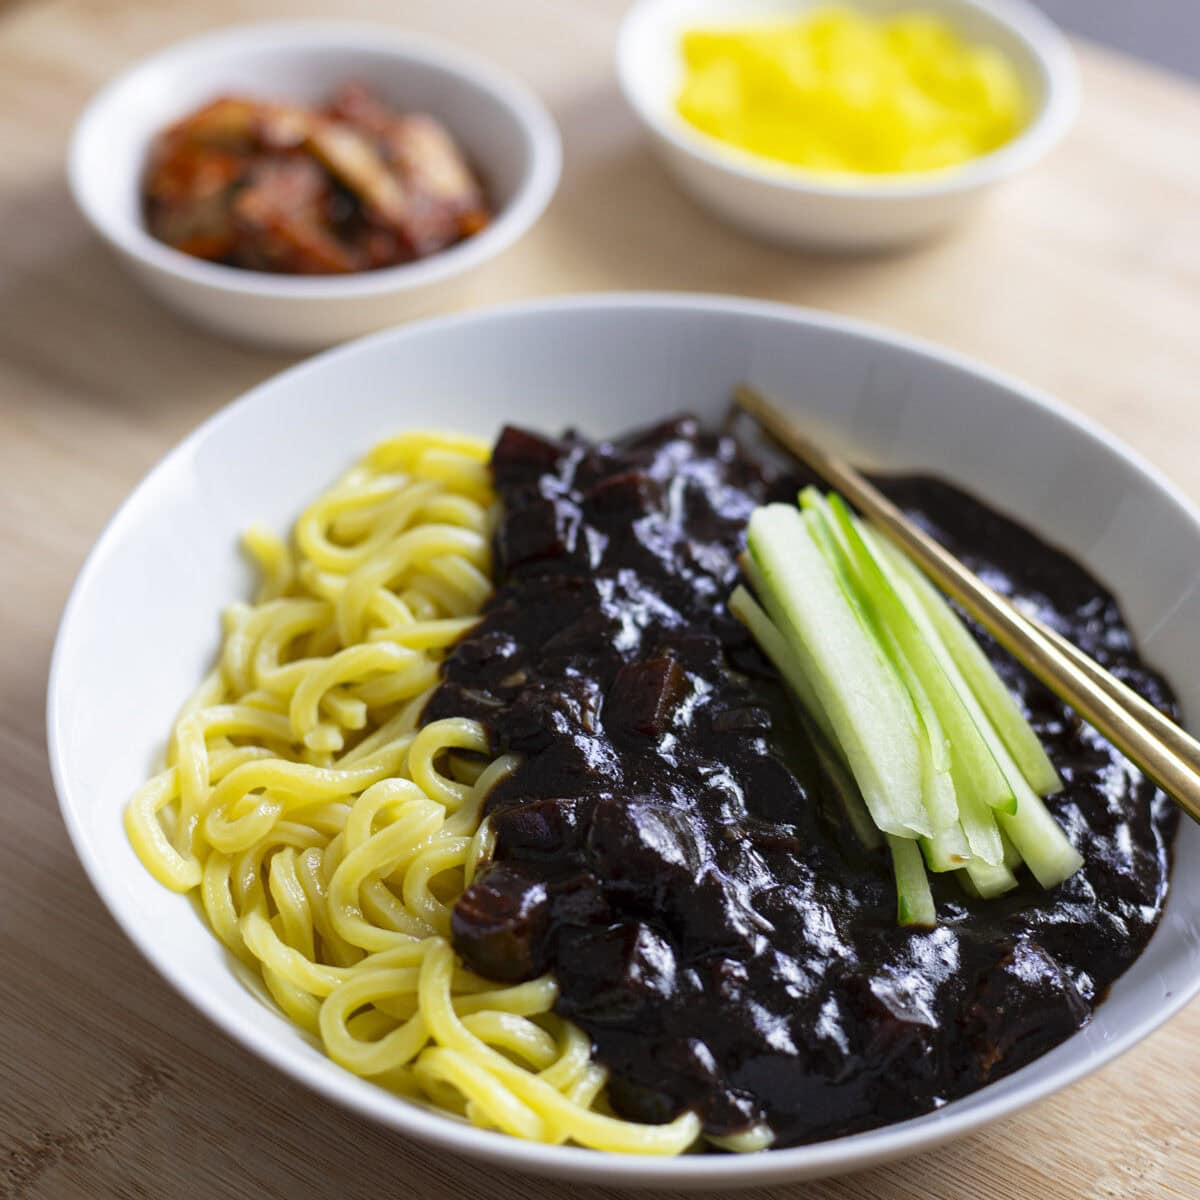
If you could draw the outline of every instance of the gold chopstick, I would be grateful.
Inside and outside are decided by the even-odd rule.
[[[735,390],[735,405],[757,422],[773,439],[817,473],[919,566],[936,586],[957,602],[1041,682],[1080,714],[1192,817],[1200,822],[1200,743],[1067,640],[1027,616],[975,576],[947,550],[912,522],[848,462],[822,449],[801,432],[794,420],[755,390],[744,385]]]
[[[1055,630],[1022,613],[1023,618],[1056,646],[1063,655],[1120,703],[1138,720],[1152,731],[1166,746],[1200,776],[1200,743],[1121,680],[1114,676]]]

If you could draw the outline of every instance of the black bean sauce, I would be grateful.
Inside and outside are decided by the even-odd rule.
[[[472,715],[485,722],[497,752],[517,751],[524,761],[488,798],[496,839],[495,859],[455,906],[455,947],[473,970],[512,982],[551,970],[560,984],[559,1013],[583,1026],[611,1075],[609,1098],[618,1114],[656,1123],[693,1108],[710,1135],[729,1134],[766,1121],[781,1146],[836,1136],[924,1112],[1031,1061],[1076,1030],[1150,937],[1165,897],[1175,810],[1125,760],[985,639],[988,652],[1025,706],[1067,785],[1049,805],[1087,861],[1082,871],[1049,893],[1026,877],[1018,891],[993,902],[969,902],[952,879],[932,876],[940,923],[930,932],[897,928],[893,878],[886,853],[866,854],[845,827],[772,670],[725,607],[750,511],[768,499],[793,499],[798,477],[775,474],[727,439],[683,418],[615,442],[594,444],[572,435],[556,442],[509,428],[496,445],[492,466],[505,513],[496,538],[499,589],[481,624],[454,652],[425,716]],[[1164,681],[1141,663],[1114,600],[1072,560],[944,482],[906,477],[885,484],[891,496],[994,586],[1018,599],[1166,710],[1174,703]]]

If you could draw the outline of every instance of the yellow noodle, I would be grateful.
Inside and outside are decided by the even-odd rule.
[[[253,559],[263,577],[257,599],[260,604],[284,595],[291,585],[294,574],[295,566],[289,547],[272,531],[255,524],[243,533],[243,546]]]
[[[760,1124],[738,1133],[724,1136],[709,1136],[708,1140],[719,1148],[736,1153],[749,1153],[768,1149],[774,1142],[774,1133],[768,1126]]]
[[[487,792],[517,765],[514,757],[492,758],[484,730],[475,721],[453,718],[419,724],[448,650],[472,627],[491,594],[489,547],[493,522],[486,444],[457,434],[404,433],[380,444],[301,514],[289,543],[256,526],[243,539],[263,578],[255,604],[234,603],[225,614],[219,663],[181,712],[168,746],[166,766],[132,798],[124,819],[133,847],[156,879],[178,892],[195,891],[214,934],[262,983],[277,1006],[345,1068],[481,1126],[536,1140],[647,1154],[679,1153],[696,1141],[700,1126],[691,1113],[666,1126],[643,1126],[596,1111],[606,1079],[582,1031],[552,1014],[558,988],[550,976],[509,987],[479,978],[458,965],[449,942],[453,902],[490,856],[495,837],[482,815]]]

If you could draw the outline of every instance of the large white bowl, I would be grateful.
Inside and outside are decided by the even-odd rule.
[[[240,983],[228,958],[187,900],[164,891],[139,865],[122,831],[122,806],[153,765],[179,704],[210,665],[219,641],[218,613],[232,598],[249,595],[251,581],[237,549],[238,531],[257,518],[284,530],[307,500],[371,443],[392,430],[443,425],[490,436],[507,420],[554,432],[569,423],[603,435],[690,408],[713,422],[724,412],[732,386],[744,379],[789,402],[815,432],[863,462],[939,471],[1073,552],[1115,588],[1150,660],[1168,667],[1188,713],[1200,713],[1200,591],[1200,517],[1177,492],[1105,433],[1021,385],[929,345],[836,318],[776,305],[713,297],[621,295],[568,299],[441,319],[377,336],[316,358],[255,389],[197,430],[154,469],[113,519],[83,568],[62,621],[51,672],[48,717],[50,757],[66,824],[94,886],[131,939],[184,996],[248,1049],[322,1093],[373,1119],[446,1149],[531,1171],[605,1183],[729,1189],[855,1169],[930,1147],[1039,1099],[1113,1059],[1179,1009],[1200,988],[1200,830],[1186,822],[1177,844],[1175,877],[1162,925],[1087,1028],[1025,1069],[937,1112],[879,1130],[810,1146],[749,1156],[707,1156],[655,1161],[524,1142],[477,1129],[400,1099],[338,1068]]]
[[[326,21],[280,21],[232,27],[183,42],[144,60],[113,81],[92,100],[76,126],[69,153],[69,181],[76,203],[95,230],[112,246],[147,287],[173,307],[207,327],[236,339],[292,349],[316,349],[451,306],[471,273],[515,243],[540,217],[557,186],[562,162],[558,130],[544,105],[518,80],[455,48],[377,24]],[[496,216],[482,232],[426,259],[394,267],[340,276],[293,276],[246,270],[191,257],[151,237],[142,220],[140,188],[149,147],[156,133],[208,101],[229,93],[315,104],[326,100],[338,85],[351,80],[366,83],[395,108],[428,112],[444,121],[484,179]]]
[[[894,177],[872,177],[843,182],[735,150],[689,125],[674,109],[683,74],[679,42],[682,31],[698,26],[738,25],[792,16],[822,4],[825,0],[638,0],[624,19],[618,40],[617,70],[625,97],[644,125],[666,166],[696,199],[720,217],[753,234],[781,242],[834,250],[877,250],[928,236],[967,215],[992,186],[1036,162],[1062,137],[1077,115],[1079,91],[1076,67],[1067,42],[1050,21],[1022,0],[922,0],[920,9],[938,14],[971,41],[997,46],[1014,65],[1032,101],[1032,117],[1018,136],[997,150],[953,169]],[[854,6],[874,13],[913,7],[908,0],[854,0]]]

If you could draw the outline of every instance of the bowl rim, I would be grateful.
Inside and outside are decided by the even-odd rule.
[[[951,196],[969,192],[1023,170],[1046,154],[1073,126],[1080,108],[1081,87],[1076,59],[1063,32],[1047,17],[1024,0],[953,0],[958,6],[1006,27],[1023,45],[1044,79],[1043,96],[1034,116],[1016,136],[994,150],[952,167],[890,176],[859,175],[844,181],[727,146],[716,138],[690,127],[685,121],[665,119],[648,97],[648,89],[631,63],[651,13],[671,0],[635,0],[623,19],[617,37],[616,66],[619,83],[628,105],[647,128],[677,151],[747,183],[772,186],[797,195],[876,200]]]
[[[362,298],[418,289],[463,273],[512,245],[537,221],[551,200],[561,176],[562,148],[558,127],[545,104],[526,83],[483,58],[436,38],[369,21],[325,19],[285,19],[236,23],[176,42],[137,60],[100,88],[88,101],[72,130],[67,157],[67,182],[76,205],[92,228],[109,244],[138,263],[188,283],[221,292],[301,302]],[[422,260],[343,275],[288,275],[234,267],[193,257],[154,238],[140,221],[112,217],[95,202],[93,184],[84,166],[85,148],[105,131],[111,106],[120,94],[154,72],[170,72],[187,63],[208,61],[230,51],[269,49],[284,52],[313,47],[389,54],[399,63],[419,61],[488,92],[492,102],[520,129],[529,149],[529,162],[511,198],[484,230]]]
[[[61,616],[50,664],[46,710],[48,755],[56,794],[69,837],[91,883],[117,924],[152,967],[190,1004],[237,1043],[323,1097],[391,1129],[417,1137],[432,1146],[517,1171],[614,1186],[740,1188],[822,1177],[864,1168],[932,1148],[1043,1099],[1113,1061],[1171,1018],[1200,992],[1200,973],[1086,1057],[1069,1059],[1035,1085],[985,1097],[963,1110],[954,1101],[936,1112],[853,1135],[762,1154],[657,1158],[530,1142],[499,1132],[480,1129],[386,1092],[349,1073],[326,1071],[327,1063],[297,1054],[288,1043],[240,1025],[233,1014],[192,991],[185,973],[158,959],[155,944],[137,923],[125,919],[107,897],[115,885],[106,876],[78,812],[63,750],[64,646],[94,577],[142,507],[154,501],[154,481],[168,475],[196,446],[263,396],[309,373],[378,345],[416,340],[432,332],[484,322],[570,312],[662,311],[676,313],[711,313],[786,321],[886,345],[962,371],[1019,395],[1027,403],[1093,439],[1150,481],[1189,519],[1200,540],[1200,510],[1150,462],[1094,420],[1012,376],[931,341],[859,319],[783,303],[716,294],[657,292],[601,292],[522,301],[431,318],[362,337],[308,358],[259,383],[212,414],[166,453],[135,486],[103,529],[77,575]]]

